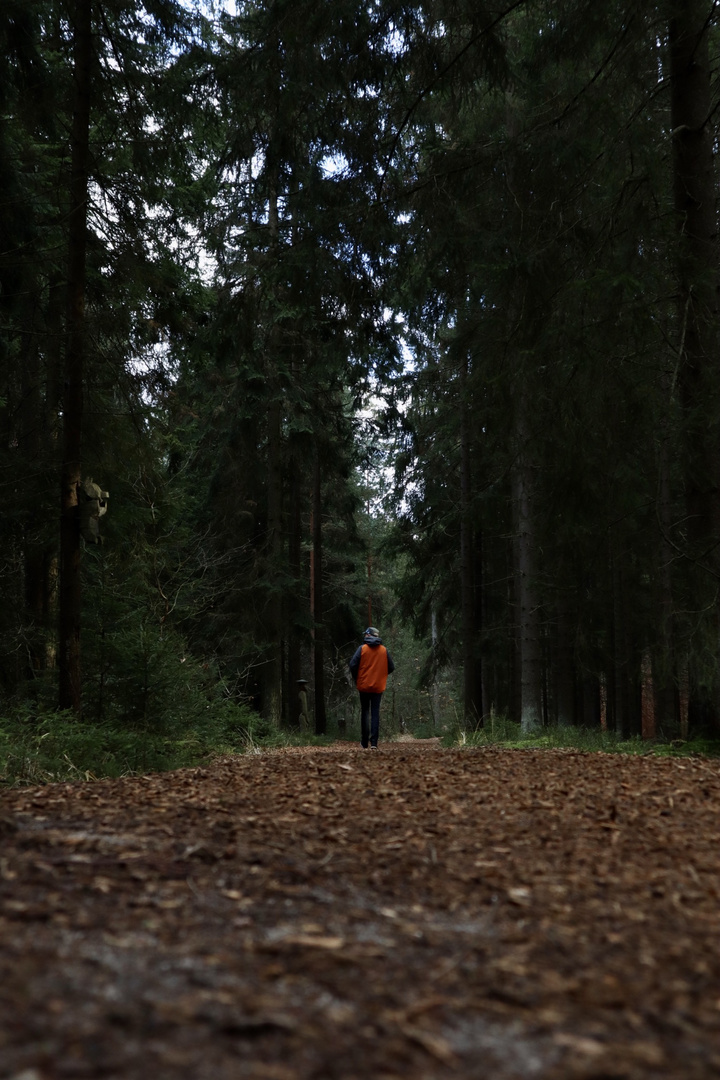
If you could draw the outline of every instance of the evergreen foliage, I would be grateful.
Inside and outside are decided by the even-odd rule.
[[[625,0],[493,5],[467,1],[239,0],[232,8],[167,0],[7,0],[0,12],[0,614],[0,712],[32,741],[103,735],[222,745],[227,730],[295,733],[298,725],[297,679],[310,679],[316,734],[350,730],[355,700],[343,672],[364,625],[374,621],[397,645],[396,730],[479,729],[487,717],[505,716],[528,736],[541,727],[585,727],[627,738],[717,733],[720,721],[718,264],[715,192],[717,181],[717,14],[710,0],[660,6]],[[80,562],[82,701],[50,722],[68,669],[66,629],[59,631],[60,505],[87,476],[111,493],[100,545],[87,544],[62,514]],[[78,13],[91,19],[85,199],[78,199]],[[107,768],[142,767],[119,748]]]

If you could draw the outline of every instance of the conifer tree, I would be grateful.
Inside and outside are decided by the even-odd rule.
[[[159,171],[132,169],[128,148],[132,146],[137,166],[168,103],[158,94],[159,74],[179,67],[177,51],[172,62],[170,40],[180,24],[191,27],[186,13],[171,0],[154,5],[152,13],[130,2],[66,5],[57,0],[41,0],[11,11],[2,25],[20,45],[16,56],[10,49],[6,123],[12,132],[6,161],[15,191],[10,202],[26,232],[7,230],[6,265],[23,268],[22,277],[4,281],[7,340],[11,343],[7,366],[7,426],[18,430],[17,449],[2,463],[17,479],[16,513],[8,523],[13,549],[23,551],[17,579],[24,583],[24,602],[10,604],[19,656],[27,645],[28,664],[4,675],[10,693],[27,679],[39,686],[44,668],[54,667],[58,603],[60,619],[58,667],[61,705],[80,711],[80,625],[81,539],[77,514],[77,485],[102,460],[118,465],[111,448],[114,432],[111,421],[128,403],[109,409],[105,390],[132,381],[130,365],[164,333],[176,300],[158,309],[157,301],[167,288],[169,267],[177,284],[181,277],[166,255],[178,236],[166,227],[172,212]],[[59,473],[63,475],[62,545],[57,538]],[[60,598],[55,595],[59,546],[63,548]]]
[[[668,302],[674,262],[667,224],[669,174],[663,171],[662,140],[668,121],[668,98],[656,92],[663,16],[634,4],[617,4],[617,20],[597,20],[591,5],[565,4],[550,17],[541,4],[501,13],[486,39],[505,46],[470,72],[463,64],[486,30],[458,5],[448,5],[433,34],[413,53],[418,81],[401,140],[413,153],[403,174],[409,190],[405,274],[398,301],[419,337],[456,340],[472,357],[468,393],[488,447],[478,479],[497,493],[498,519],[488,517],[490,500],[473,498],[478,533],[486,537],[515,529],[516,541],[486,580],[500,581],[500,566],[516,561],[512,588],[505,600],[483,587],[485,611],[498,606],[509,642],[520,632],[520,651],[510,651],[501,680],[511,713],[533,725],[542,717],[599,722],[602,705],[605,722],[627,733],[639,726],[642,658],[648,648],[657,658],[657,679],[667,679],[668,634],[679,629],[671,615],[675,583],[667,578],[663,545],[683,546],[677,530],[679,474],[671,459],[678,445],[657,456],[657,430],[672,440],[676,422],[663,364],[673,332]],[[430,491],[429,463],[416,462],[416,483]],[[658,476],[663,476],[663,529],[657,527]],[[657,636],[653,604],[662,604],[664,639]],[[424,512],[442,521],[441,503],[429,497]],[[420,412],[411,410],[409,420],[421,425]],[[482,560],[496,558],[489,542]],[[508,693],[508,671],[517,690]],[[485,650],[498,645],[485,637]],[[418,500],[406,500],[417,514]]]
[[[300,611],[305,608],[306,645],[310,602],[308,579],[298,580],[302,543],[297,530],[309,527],[309,517],[297,513],[296,501],[328,487],[328,481],[341,479],[345,445],[350,439],[347,410],[341,399],[342,387],[366,378],[370,346],[385,336],[378,272],[360,225],[378,148],[372,141],[361,149],[359,136],[377,105],[363,90],[377,65],[364,29],[372,30],[371,13],[359,14],[352,3],[318,11],[310,4],[268,4],[256,2],[238,5],[237,15],[224,17],[213,63],[223,122],[230,136],[217,166],[221,183],[213,208],[209,243],[216,262],[221,311],[208,344],[217,362],[216,370],[232,401],[223,468],[238,477],[235,518],[246,514],[247,558],[237,577],[249,630],[236,649],[249,666],[256,704],[274,724],[290,711],[281,701],[281,688],[290,696],[299,661],[298,640]],[[315,576],[316,722],[323,728],[322,647],[325,626],[319,600],[324,578],[321,566]],[[313,546],[319,563],[325,514],[315,513]],[[230,597],[224,617],[228,625],[243,618]],[[233,518],[212,523],[219,543]],[[323,446],[320,478],[313,467],[318,446]]]

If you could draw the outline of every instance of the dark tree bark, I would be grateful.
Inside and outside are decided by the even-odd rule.
[[[720,382],[717,371],[719,324],[716,190],[708,39],[712,6],[705,0],[680,0],[669,4],[669,25],[674,204],[678,235],[677,243],[679,388],[684,420],[684,473],[690,557],[696,564],[694,604],[699,611],[707,607],[709,589],[716,595],[708,630],[713,653],[717,659],[720,627],[717,598],[720,569]],[[716,725],[720,720],[720,680],[716,677],[709,710]]]
[[[541,726],[543,714],[542,695],[542,650],[540,632],[539,604],[536,584],[537,542],[535,532],[536,524],[533,503],[533,472],[528,456],[528,443],[526,390],[524,386],[520,388],[515,428],[517,455],[513,476],[513,497],[516,537],[515,594],[519,637],[520,721],[523,731],[531,731]]]
[[[25,337],[21,369],[22,390],[18,439],[23,459],[29,470],[28,480],[23,484],[25,507],[23,562],[28,651],[28,677],[33,679],[56,663],[57,613],[55,608],[58,556],[55,504],[49,507],[45,478],[57,467],[58,386],[62,377],[60,367],[63,357],[61,339],[63,331],[65,283],[56,277],[49,284],[47,307],[44,312],[38,298],[33,311],[28,313],[28,332]]]
[[[460,433],[460,498],[461,510],[460,533],[460,576],[463,655],[464,722],[472,728],[480,727],[482,720],[482,703],[480,670],[481,662],[478,646],[477,607],[476,591],[480,588],[476,578],[476,568],[474,534],[472,519],[472,480],[468,388],[468,363],[466,359],[461,372]]]
[[[615,732],[621,738],[627,738],[640,728],[637,706],[639,691],[639,666],[634,655],[630,613],[627,607],[629,591],[623,564],[623,553],[613,554],[612,565],[612,670],[609,682],[613,691],[612,709]]]
[[[291,462],[289,488],[289,500],[288,563],[292,584],[287,598],[288,652],[287,675],[287,689],[285,705],[286,722],[291,726],[297,726],[299,722],[298,680],[306,675],[301,671],[301,650],[297,622],[301,580],[302,512],[297,461],[293,458]]]
[[[674,552],[668,538],[672,527],[672,516],[670,502],[669,464],[665,444],[660,449],[658,487],[658,515],[660,532],[656,556],[655,591],[657,638],[652,655],[653,679],[656,721],[662,731],[669,732],[675,730],[678,720],[677,664],[675,655],[674,610],[673,584],[671,570],[674,559]]]
[[[484,726],[484,718],[487,713],[487,696],[485,688],[486,676],[483,652],[483,634],[485,601],[484,590],[485,574],[484,576],[483,538],[481,529],[476,525],[473,531],[474,593],[474,603],[473,607],[476,662],[474,669],[474,700],[477,706],[478,727]]]
[[[507,609],[511,616],[511,623],[508,644],[508,657],[507,661],[508,679],[508,702],[509,714],[514,722],[520,723],[522,706],[521,674],[520,622],[518,614],[517,577],[516,573],[517,557],[517,539],[515,535],[508,547],[508,565],[506,570],[507,590]]]
[[[28,678],[33,679],[44,666],[43,613],[45,606],[43,524],[43,512],[38,485],[32,482],[26,486],[26,500],[23,553],[28,672]],[[37,313],[33,312],[28,319],[29,331],[26,336],[22,353],[21,382],[21,400],[18,435],[18,444],[24,460],[31,468],[31,475],[41,472],[41,433],[43,409],[40,391],[40,359],[38,345]]]
[[[262,670],[262,712],[264,717],[272,723],[279,726],[282,719],[282,593],[279,582],[283,546],[282,523],[283,491],[282,456],[282,398],[277,369],[278,333],[275,324],[269,331],[267,343],[266,366],[269,397],[267,412],[267,522],[266,551],[268,596],[265,607],[265,632],[267,643]],[[279,232],[278,203],[278,189],[272,188],[269,201],[268,222],[272,256],[276,258]]]
[[[265,608],[265,625],[268,642],[263,670],[263,716],[274,724],[279,725],[282,717],[282,594],[279,584],[279,577],[282,555],[282,520],[281,411],[278,388],[274,387],[268,411],[267,538],[268,596]]]
[[[325,735],[327,726],[326,713],[324,664],[324,624],[322,498],[321,470],[319,453],[316,449],[314,468],[313,497],[313,553],[312,598],[313,630],[314,695],[315,711],[315,734]]]
[[[511,475],[511,495],[514,530],[514,592],[517,634],[517,691],[520,723],[523,731],[533,731],[543,724],[543,671],[537,574],[539,547],[537,532],[536,489],[537,473],[531,417],[531,393],[534,374],[525,357],[531,354],[544,316],[544,308],[537,281],[530,276],[518,274],[511,284],[508,306],[508,357],[515,375],[513,433],[514,462]],[[522,102],[512,90],[506,93],[506,120],[509,148],[507,156],[507,179],[513,240],[519,252],[527,244],[526,233],[534,198],[532,181],[527,161],[522,158],[520,139]]]
[[[74,97],[71,136],[71,166],[68,259],[68,300],[63,408],[63,439],[61,481],[60,572],[59,607],[59,707],[80,714],[82,705],[80,639],[81,613],[80,538],[78,496],[81,474],[85,337],[85,285],[86,267],[92,41],[92,0],[76,0],[74,16]]]
[[[583,724],[585,728],[594,729],[600,727],[601,707],[601,691],[599,679],[595,676],[589,676],[583,680],[582,688],[583,710]]]
[[[575,619],[571,604],[567,595],[562,595],[558,603],[557,616],[557,627],[555,651],[556,691],[556,713],[558,725],[562,727],[573,726],[576,722],[577,674],[576,676],[574,639],[575,631]]]

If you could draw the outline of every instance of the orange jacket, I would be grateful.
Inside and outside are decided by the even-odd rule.
[[[358,691],[367,692],[382,693],[386,687],[388,675],[392,668],[387,649],[383,644],[374,645],[364,644],[361,648],[357,673],[356,686]]]

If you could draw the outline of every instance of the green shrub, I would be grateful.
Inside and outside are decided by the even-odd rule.
[[[39,711],[24,704],[0,719],[0,784],[38,784],[47,782],[141,774],[195,765],[215,754],[243,751],[268,737],[268,726],[247,708],[228,701],[203,699],[201,709],[193,716],[186,713],[173,724],[167,718],[162,727],[147,723],[100,722],[77,719],[72,713]]]

